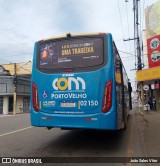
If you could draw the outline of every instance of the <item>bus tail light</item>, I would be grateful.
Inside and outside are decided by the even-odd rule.
[[[105,86],[104,93],[103,101],[102,106],[102,112],[104,113],[108,112],[111,108],[112,104],[112,80],[109,80],[106,84]]]
[[[38,92],[37,87],[35,83],[32,83],[32,101],[34,110],[37,112],[39,111],[39,107],[38,98]]]

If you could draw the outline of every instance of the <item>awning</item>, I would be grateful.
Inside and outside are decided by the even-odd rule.
[[[137,71],[136,74],[136,81],[139,82],[144,81],[155,80],[160,79],[160,66],[156,67],[143,70]]]

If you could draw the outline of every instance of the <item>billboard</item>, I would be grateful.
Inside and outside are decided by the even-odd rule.
[[[147,45],[148,55],[148,60],[149,68],[153,67],[160,66],[160,0],[158,2],[146,8],[145,12],[146,30]]]
[[[153,67],[160,66],[160,35],[158,35],[153,37],[152,37],[148,39],[147,40],[147,44],[148,56],[148,60],[149,68]]]
[[[160,34],[160,0],[158,2],[150,6],[145,9],[145,15],[146,29],[146,33],[147,39],[158,35]]]

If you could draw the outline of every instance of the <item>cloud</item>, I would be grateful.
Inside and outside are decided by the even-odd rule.
[[[18,62],[32,59],[32,54],[33,50],[34,42],[41,39],[59,35],[67,33],[98,32],[111,32],[112,34],[118,49],[119,50],[126,52],[134,53],[134,41],[124,43],[123,39],[133,38],[133,2],[131,1],[127,2],[120,0],[53,0],[0,0],[0,18],[1,22],[0,31],[0,63],[13,62]],[[131,76],[134,80],[132,72],[129,70],[134,68],[134,60],[125,59],[123,62],[129,76]],[[129,55],[120,53],[121,57],[125,57]],[[146,1],[145,6],[150,2]],[[153,3],[157,0],[152,0]],[[127,12],[126,4],[128,8]],[[126,20],[128,15],[128,21]],[[129,30],[127,29],[129,24]]]
[[[53,14],[53,6],[57,6],[55,5],[59,2],[58,1],[54,1],[46,0],[46,5],[44,5],[44,1],[34,0],[26,2],[25,0],[16,0],[12,1],[6,0],[1,0],[0,3],[0,20],[2,20],[2,23],[0,27],[0,54],[1,52],[0,59],[2,64],[3,62],[3,58],[5,63],[6,63],[8,59],[8,62],[14,61],[15,62],[19,61],[23,61],[32,57],[32,52],[34,44],[35,41],[44,38],[48,37],[54,34],[59,33],[59,30],[56,29],[57,26],[53,26],[52,21],[56,18],[56,14]]]
[[[16,0],[12,1],[8,0],[0,0],[0,8],[1,12],[0,15],[0,19],[3,23],[0,28],[0,51],[8,60],[8,62],[18,60],[18,58],[13,58],[14,56],[22,54],[22,58],[26,52],[27,48],[29,53],[31,53],[31,48],[33,51],[34,42],[42,39],[61,34],[64,34],[68,32],[75,33],[79,31],[83,31],[85,26],[84,17],[84,10],[77,4],[86,3],[83,0],[77,3],[76,1],[72,0],[66,0],[68,1],[60,0],[44,0],[46,1],[38,0],[31,0],[26,2],[26,0]],[[2,57],[0,57],[2,64],[3,62]],[[9,50],[5,50],[9,45]],[[26,43],[25,45],[21,43]]]
[[[9,62],[7,63],[14,62],[23,62],[27,61],[32,60],[33,52],[33,48],[31,47],[26,43],[19,43],[21,44],[13,43],[0,43],[1,45],[0,52],[1,56],[0,57],[0,61],[5,63]]]
[[[55,9],[55,10],[57,14],[57,18],[53,24],[55,23],[59,30],[64,33],[68,32],[75,33],[82,31],[86,30],[85,29],[86,24],[85,23],[85,17],[87,12],[86,11],[87,5],[86,1],[82,0],[81,1],[69,0],[64,0],[66,1],[61,0],[57,5]],[[82,7],[83,5],[83,9]]]

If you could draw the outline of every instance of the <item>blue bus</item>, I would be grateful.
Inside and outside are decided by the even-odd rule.
[[[30,106],[31,118],[31,122],[32,126],[45,127],[49,129],[55,127],[65,129],[85,129],[108,130],[118,130],[127,127],[127,118],[131,105],[131,85],[121,60],[115,44],[110,33],[95,33],[93,34],[85,34],[77,35],[67,34],[63,36],[41,40],[35,43],[34,50],[31,85],[31,102]]]

